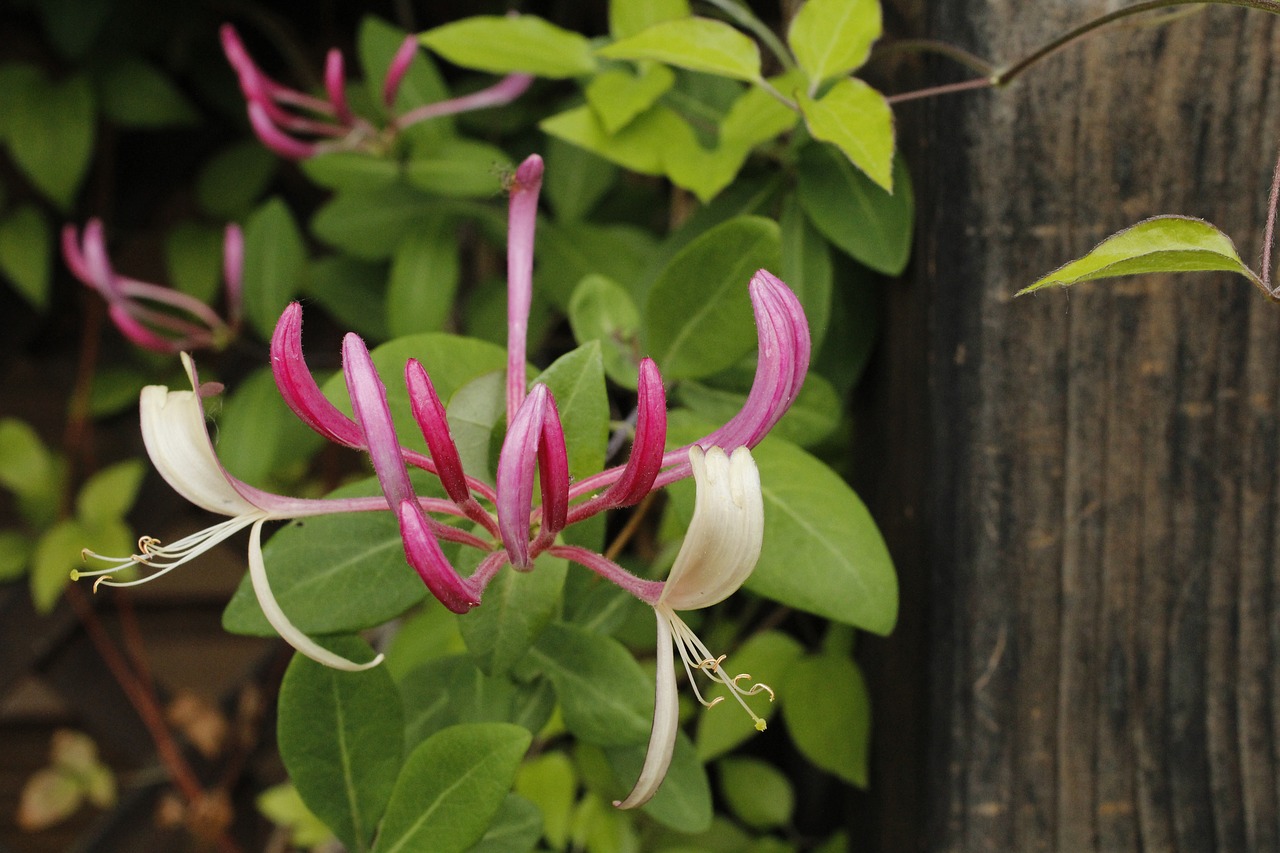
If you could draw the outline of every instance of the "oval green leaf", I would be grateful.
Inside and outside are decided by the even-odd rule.
[[[266,339],[270,338],[281,312],[299,289],[306,260],[306,252],[301,233],[289,209],[281,199],[273,198],[257,209],[249,219],[244,230],[243,289],[246,315],[256,331]]]
[[[498,723],[457,725],[438,732],[411,753],[397,780],[375,848],[375,853],[460,853],[480,842],[508,795],[521,760],[531,741],[530,732],[518,726]]]
[[[278,739],[281,758],[304,802],[351,850],[369,851],[374,832],[391,796],[403,756],[403,714],[398,690],[385,666],[353,673],[335,670],[296,653],[281,684],[278,708]],[[367,645],[356,638],[336,638],[326,645],[352,660],[368,660],[374,655]]]
[[[1164,272],[1227,271],[1241,274],[1257,286],[1262,287],[1259,277],[1242,262],[1231,239],[1210,223],[1191,217],[1167,215],[1145,220],[1106,239],[1084,256],[1061,267],[1020,291],[1020,295],[1051,286],[1064,286],[1097,279]]]
[[[807,0],[794,17],[787,33],[787,40],[799,65],[811,82],[811,93],[823,82],[859,68],[866,62],[873,42],[882,34],[882,16],[878,0]]]
[[[798,102],[810,132],[815,139],[832,143],[843,152],[850,162],[864,173],[885,192],[893,193],[894,135],[893,114],[884,96],[857,78],[847,78],[838,82],[825,94],[816,100],[804,95],[799,95]]]
[[[727,23],[706,18],[685,17],[656,24],[632,36],[620,40],[597,51],[598,55],[613,59],[658,61],[690,70],[749,81],[760,80],[760,50],[753,40]]]
[[[841,655],[825,654],[807,657],[794,664],[783,686],[788,698],[782,712],[792,740],[811,763],[862,789],[868,785],[867,764],[871,722],[870,700],[861,674],[853,661]]]
[[[421,33],[420,39],[423,44],[456,65],[499,74],[522,72],[548,78],[564,78],[593,73],[597,67],[590,43],[583,35],[557,27],[536,15],[474,16]]]

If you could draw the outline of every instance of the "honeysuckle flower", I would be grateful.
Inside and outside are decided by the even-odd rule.
[[[763,533],[763,501],[758,471],[749,450],[741,445],[729,455],[714,445],[704,452],[696,445],[687,452],[696,487],[695,509],[688,531],[668,578],[652,601],[657,624],[657,665],[654,717],[647,754],[638,779],[628,797],[613,804],[622,809],[641,806],[656,793],[670,765],[679,725],[679,709],[672,646],[677,650],[699,703],[710,708],[724,697],[708,702],[699,690],[694,675],[695,669],[728,689],[763,732],[766,723],[744,702],[744,697],[767,691],[772,702],[773,691],[761,682],[745,688],[739,683],[750,679],[746,674],[730,677],[723,670],[724,656],[714,656],[677,613],[714,605],[738,590],[754,569],[761,550]]]
[[[377,150],[402,129],[428,119],[506,104],[520,96],[532,84],[532,75],[512,74],[490,87],[472,94],[414,108],[398,116],[394,114],[396,97],[417,50],[417,39],[407,36],[391,60],[382,85],[383,106],[391,117],[387,127],[381,129],[352,111],[347,101],[345,63],[340,50],[332,49],[327,53],[323,77],[325,96],[320,97],[283,85],[262,72],[248,53],[233,26],[225,23],[219,32],[223,50],[237,77],[244,96],[250,124],[261,142],[277,154],[298,161],[329,150]]]
[[[102,221],[90,219],[80,235],[72,224],[62,230],[61,245],[65,261],[75,277],[100,294],[107,303],[109,316],[117,327],[132,343],[153,351],[168,354],[204,348],[221,349],[238,334],[242,301],[243,235],[236,224],[227,225],[224,238],[223,264],[228,316],[226,321],[207,305],[189,294],[118,274],[113,268],[107,253]]]

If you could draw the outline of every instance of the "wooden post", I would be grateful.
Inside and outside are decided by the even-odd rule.
[[[1211,220],[1235,238],[1246,261],[1257,266],[1269,179],[1280,138],[1280,21],[1263,12],[1213,6],[1162,26],[1130,26],[1099,33],[1054,55],[1004,90],[971,92],[901,108],[904,127],[923,135],[903,145],[913,154],[921,221],[911,279],[888,297],[886,342],[878,367],[879,458],[896,453],[870,497],[903,571],[904,615],[900,636],[862,650],[882,674],[877,719],[875,784],[885,792],[879,813],[893,815],[896,791],[924,790],[881,825],[878,849],[957,851],[1231,851],[1280,849],[1280,313],[1241,278],[1215,274],[1155,276],[1089,284],[1013,299],[1014,292],[1121,228],[1158,213],[1186,213]],[[950,0],[903,5],[928,34],[1005,63],[1119,3],[1071,0]],[[924,671],[923,707],[894,709],[913,673]],[[890,377],[927,382],[927,396],[893,390]],[[939,61],[930,65],[935,83],[967,76]],[[904,425],[913,419],[927,448],[904,446]]]

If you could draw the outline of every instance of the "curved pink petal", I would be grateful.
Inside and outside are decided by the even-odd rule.
[[[399,124],[404,127],[429,119],[507,104],[519,97],[530,87],[535,78],[528,74],[510,74],[494,85],[470,94],[418,107],[400,117]]]
[[[513,565],[519,569],[527,569],[531,564],[529,550],[529,534],[532,510],[533,481],[538,449],[549,393],[545,385],[536,384],[517,411],[501,448],[497,472],[497,505],[498,525],[504,545]]]
[[[566,443],[562,425],[553,395],[547,390],[547,403],[540,434],[538,453],[542,506],[542,528],[539,535],[539,546],[544,547],[554,541],[555,535],[564,528],[567,520],[569,477]]]
[[[336,48],[332,48],[326,56],[324,79],[326,91],[333,108],[335,117],[341,124],[350,124],[354,118],[347,101],[345,89],[346,79],[344,61],[341,52]]]
[[[286,403],[296,416],[315,431],[330,440],[353,448],[364,449],[364,436],[357,424],[339,410],[323,395],[305,361],[301,346],[302,306],[295,302],[287,306],[277,323],[270,344],[271,366],[277,387]]]
[[[508,266],[508,351],[507,374],[507,421],[510,426],[524,398],[526,377],[526,344],[528,319],[532,295],[533,254],[537,207],[543,172],[543,160],[533,153],[518,167],[509,189]]]
[[[417,39],[411,35],[406,37],[391,60],[384,80],[382,94],[384,105],[389,109],[393,108],[399,90],[417,52]]]
[[[407,560],[419,575],[431,593],[454,613],[465,613],[480,603],[480,596],[470,583],[459,576],[446,558],[416,501],[403,501],[398,508],[398,517]]]
[[[263,144],[276,153],[286,158],[298,160],[307,159],[316,153],[316,145],[299,141],[285,134],[275,123],[262,103],[257,101],[250,101],[247,105],[248,116],[253,130]]]
[[[470,500],[471,496],[456,444],[450,433],[446,412],[425,370],[417,359],[410,359],[406,365],[405,374],[412,411],[430,450],[441,482],[450,498],[460,505]]]
[[[242,317],[243,297],[244,238],[241,228],[236,223],[230,223],[226,227],[224,235],[223,254],[223,267],[229,324],[234,328],[238,327]]]

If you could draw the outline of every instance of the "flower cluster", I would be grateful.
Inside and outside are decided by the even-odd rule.
[[[266,494],[232,477],[217,460],[204,425],[200,386],[191,359],[184,357],[194,390],[144,389],[141,404],[143,434],[149,455],[162,475],[187,500],[230,519],[169,546],[144,538],[139,554],[115,560],[114,565],[143,564],[167,573],[243,527],[250,527],[249,575],[270,624],[300,652],[331,666],[354,670],[378,664],[379,658],[359,665],[325,650],[291,624],[272,596],[261,554],[260,532],[264,521],[338,512],[389,510],[397,517],[407,560],[436,598],[460,614],[480,605],[486,586],[504,566],[527,572],[542,552],[579,563],[654,607],[659,651],[654,720],[649,750],[639,781],[619,807],[640,806],[656,792],[670,762],[678,721],[673,649],[677,649],[692,682],[695,669],[729,689],[763,729],[764,723],[741,699],[769,688],[725,675],[720,662],[679,618],[678,611],[709,607],[735,592],[749,576],[760,553],[763,531],[763,503],[759,476],[749,448],[758,443],[795,401],[807,371],[811,344],[804,314],[795,295],[768,271],[757,271],[749,287],[760,342],[754,382],[743,409],[722,427],[694,443],[666,452],[666,400],[659,369],[649,358],[640,362],[634,441],[627,462],[571,484],[564,432],[552,390],[540,383],[527,388],[525,338],[532,282],[532,246],[543,162],[535,154],[518,167],[510,186],[507,407],[507,428],[493,484],[465,473],[440,400],[423,365],[411,359],[403,371],[413,413],[429,453],[399,445],[385,391],[363,340],[351,333],[343,340],[342,368],[353,414],[345,415],[322,393],[302,355],[300,305],[286,308],[271,340],[271,365],[280,394],[299,418],[328,440],[369,453],[382,497],[306,500]],[[695,514],[667,581],[640,579],[605,557],[584,547],[557,543],[563,528],[606,510],[634,505],[653,489],[692,475],[696,485]],[[460,542],[486,552],[476,569],[465,578],[448,562],[440,540]],[[438,475],[447,498],[426,498],[416,495],[408,474],[409,465]],[[477,534],[441,522],[437,515],[471,520]],[[141,582],[100,579],[101,584],[126,585]],[[107,576],[114,568],[80,574]]]
[[[402,114],[395,115],[396,98],[418,48],[415,37],[407,36],[393,57],[382,82],[382,104],[391,119],[383,130],[350,109],[346,93],[347,80],[343,55],[335,48],[328,51],[324,69],[324,97],[313,95],[281,84],[264,73],[252,59],[232,24],[224,24],[220,32],[223,50],[237,77],[246,102],[248,118],[256,135],[265,146],[283,157],[302,161],[324,151],[377,149],[402,129],[429,119],[506,104],[520,96],[534,81],[531,75],[513,74],[478,92],[436,103],[420,105]]]
[[[62,233],[62,250],[65,261],[75,277],[100,294],[107,303],[109,315],[116,326],[132,343],[153,351],[166,354],[205,348],[221,349],[235,337],[241,323],[243,255],[243,237],[239,226],[230,223],[225,230],[223,257],[228,316],[225,320],[207,305],[189,294],[118,274],[113,268],[106,250],[105,232],[101,220],[90,219],[79,236],[74,225],[66,225]]]

